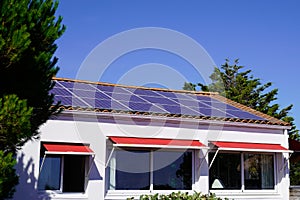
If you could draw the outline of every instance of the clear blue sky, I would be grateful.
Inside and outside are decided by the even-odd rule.
[[[57,77],[76,78],[79,69],[84,60],[96,46],[111,36],[130,29],[148,27],[159,27],[171,29],[187,35],[203,46],[218,67],[223,64],[226,58],[233,60],[239,58],[240,64],[245,66],[245,69],[251,69],[254,76],[261,79],[263,83],[272,82],[274,88],[279,88],[278,102],[282,107],[295,104],[291,114],[295,117],[298,130],[300,126],[300,96],[299,89],[300,61],[300,0],[225,0],[211,0],[207,1],[201,0],[182,1],[176,0],[118,0],[107,0],[103,1],[97,0],[61,0],[57,14],[63,16],[63,22],[67,28],[66,32],[57,42],[59,47],[55,55],[59,58],[60,70]],[[121,57],[113,63],[111,68],[101,80],[102,81],[117,83],[122,75],[134,67],[145,64],[156,63],[173,67],[180,71],[180,67],[185,68],[188,64],[182,59],[168,53],[149,49],[142,52],[134,52]],[[183,70],[189,82],[199,82],[192,71]]]

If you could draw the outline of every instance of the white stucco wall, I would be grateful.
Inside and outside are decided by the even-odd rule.
[[[40,139],[28,142],[24,146],[18,153],[18,161],[17,169],[21,176],[19,185],[15,194],[14,199],[80,199],[87,199],[92,200],[101,199],[119,199],[129,197],[134,195],[139,196],[139,193],[133,193],[129,191],[124,195],[115,191],[106,193],[105,188],[106,140],[108,136],[142,137],[159,138],[188,139],[199,140],[207,146],[209,141],[227,141],[265,143],[269,143],[280,144],[285,147],[288,147],[287,138],[287,133],[279,127],[249,125],[249,127],[241,126],[244,124],[239,124],[231,123],[227,124],[209,125],[205,122],[198,121],[193,119],[182,121],[175,126],[159,119],[153,120],[147,125],[137,125],[137,123],[125,117],[120,118],[116,117],[114,122],[99,122],[94,115],[93,117],[78,118],[71,120],[49,120],[40,129],[41,134]],[[44,193],[40,193],[36,190],[37,186],[37,178],[39,173],[40,151],[40,141],[86,143],[90,144],[90,148],[95,152],[94,167],[93,167],[85,194],[68,194],[48,193],[45,197]],[[284,154],[285,158],[281,154],[277,154],[278,173],[277,178],[278,182],[275,192],[255,194],[251,193],[219,194],[221,196],[237,199],[241,198],[258,199],[266,198],[273,199],[288,199],[288,186],[289,182],[287,168],[282,167],[287,164],[286,161],[288,155]],[[199,159],[195,161],[195,182],[192,189],[206,194],[209,190],[208,185],[208,159],[205,155],[207,150],[196,151],[195,157]],[[201,165],[199,163],[207,163]]]

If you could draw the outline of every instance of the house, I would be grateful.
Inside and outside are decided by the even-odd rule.
[[[48,120],[40,129],[41,134],[39,139],[27,142],[18,153],[18,159],[17,170],[21,177],[14,199],[98,199],[102,200],[125,199],[129,197],[138,198],[141,194],[170,193],[178,190],[191,192],[214,193],[218,196],[233,199],[289,199],[289,178],[288,159],[291,152],[288,148],[288,130],[290,126],[286,123],[229,100],[215,93],[160,89],[128,86],[58,78],[54,78],[55,86],[51,91],[55,96],[55,102],[60,101],[62,112]]]

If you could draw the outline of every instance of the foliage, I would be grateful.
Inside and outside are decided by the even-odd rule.
[[[26,140],[31,137],[31,127],[30,120],[32,113],[32,108],[27,106],[27,100],[21,100],[15,95],[4,96],[4,98],[0,100],[0,150],[3,150],[5,152],[14,152],[14,150],[21,146],[24,140]]]
[[[49,90],[53,87],[52,77],[58,72],[58,66],[56,68],[57,58],[52,56],[58,47],[54,42],[62,35],[65,29],[61,24],[62,18],[58,17],[56,21],[55,12],[59,3],[50,0],[2,0],[0,3],[0,33],[0,97],[10,94],[15,94],[21,99],[27,99],[28,106],[33,107],[32,115],[30,120],[32,138],[38,135],[38,127],[42,124],[50,117],[50,115],[56,112],[57,107],[51,108],[53,101],[53,95],[49,94]],[[22,145],[31,138],[26,136],[18,145]]]
[[[300,164],[299,160],[293,161],[291,159],[290,166],[290,185],[300,185]]]
[[[18,178],[15,173],[14,166],[16,162],[13,158],[17,150],[29,140],[38,137],[38,130],[40,125],[46,122],[49,117],[57,112],[58,105],[53,106],[53,95],[49,93],[53,86],[52,77],[55,76],[59,69],[56,65],[58,59],[54,56],[57,46],[54,42],[63,34],[65,27],[61,25],[62,17],[56,18],[55,13],[59,3],[52,0],[1,0],[0,3],[0,100],[0,153],[1,161],[0,172],[0,186],[1,192],[0,199],[13,196],[14,187],[18,182]]]
[[[172,193],[167,195],[163,194],[146,195],[142,195],[140,196],[140,200],[222,200],[222,199],[215,196],[215,194],[211,194],[207,195],[196,192],[195,192],[192,194],[190,194],[186,192],[185,193],[178,191],[180,192],[172,192]],[[132,200],[135,198],[131,197],[133,198],[127,198],[127,200]]]
[[[15,185],[18,184],[18,177],[15,173],[14,165],[16,164],[16,160],[13,158],[12,153],[9,153],[5,155],[3,151],[0,151],[0,199],[9,198],[11,198],[15,190]]]
[[[245,67],[238,64],[240,63],[236,59],[233,64],[230,64],[229,60],[226,60],[225,64],[222,65],[220,69],[215,67],[214,71],[210,76],[212,83],[205,85],[201,83],[196,84],[190,83],[185,83],[183,89],[190,90],[196,90],[196,86],[200,86],[201,90],[204,91],[218,92],[219,94],[228,98],[234,101],[242,104],[259,111],[289,123],[292,125],[292,129],[289,132],[291,138],[295,139],[299,138],[298,130],[296,128],[293,121],[294,121],[293,117],[288,116],[290,110],[292,109],[293,105],[290,105],[282,109],[281,110],[279,104],[273,103],[277,98],[278,93],[278,89],[270,89],[273,83],[269,82],[263,84],[259,78],[255,78],[250,74],[252,70],[240,71]]]

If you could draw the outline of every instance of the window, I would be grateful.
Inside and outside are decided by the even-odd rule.
[[[245,189],[274,189],[274,170],[273,157],[272,155],[262,154],[244,154],[244,163]]]
[[[109,176],[108,181],[109,179],[108,189],[111,190],[192,190],[192,151],[183,152],[185,151],[164,151],[125,149],[116,149],[112,157],[109,162],[109,167],[107,168]]]
[[[210,189],[241,189],[241,170],[240,166],[241,162],[241,155],[237,153],[235,154],[222,153],[218,153],[211,168],[210,169],[209,173],[210,185]],[[211,153],[210,155],[209,153],[209,158],[210,162],[212,161],[214,154],[215,153]]]
[[[243,188],[246,190],[274,189],[274,154],[245,153],[218,153],[209,171],[209,181],[210,189],[222,190],[231,190],[235,189],[240,190]],[[211,163],[215,153],[209,153],[209,160]]]
[[[43,143],[41,149],[40,170],[38,181],[38,190],[55,190],[63,192],[84,192],[85,188],[85,177],[87,176],[89,160],[90,160],[90,155],[94,155],[92,151],[89,147],[82,144],[69,144],[47,143]]]
[[[85,164],[86,156],[74,155],[65,155],[61,156],[48,156],[45,158],[43,166],[39,176],[38,187],[39,190],[60,190],[63,192],[84,192],[85,168]],[[44,159],[41,159],[41,163],[42,161]]]

